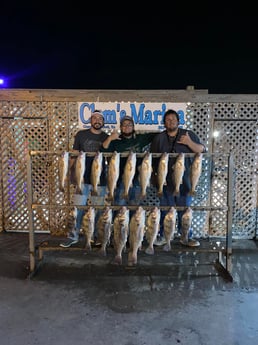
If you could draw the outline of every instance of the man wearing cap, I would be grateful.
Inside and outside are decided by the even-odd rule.
[[[78,154],[80,151],[87,152],[92,152],[96,153],[99,150],[102,143],[109,135],[102,130],[104,123],[104,117],[101,111],[96,110],[91,114],[90,121],[91,127],[88,129],[81,130],[76,133],[74,141],[73,148],[74,152]],[[85,161],[86,167],[84,175],[84,185],[83,189],[82,194],[74,194],[74,198],[73,201],[75,205],[86,205],[92,187],[90,178],[91,172],[91,166],[95,155],[86,155],[86,159]],[[64,242],[60,243],[60,246],[65,248],[69,247],[74,244],[78,243],[82,219],[84,211],[83,209],[78,209],[76,221],[76,228],[68,234],[68,238]],[[98,187],[101,189],[100,196],[104,196],[106,187]],[[76,156],[71,158],[70,168],[74,165]],[[101,185],[105,186],[104,185],[104,177],[102,173],[101,181]]]
[[[140,133],[136,133],[135,131],[133,118],[130,116],[124,116],[120,122],[120,135],[116,129],[111,133],[103,143],[100,150],[104,152],[131,152],[142,153],[148,150],[149,152],[149,147],[152,140],[157,133],[157,132]],[[120,157],[120,172],[116,190],[114,198],[114,205],[126,205],[127,201],[123,199],[124,189],[122,178],[127,158],[128,157]],[[137,167],[141,164],[142,158],[137,158],[136,168],[136,172],[133,181],[133,186],[130,190],[128,203],[131,205],[135,205],[139,203],[140,188],[138,178],[138,169]]]

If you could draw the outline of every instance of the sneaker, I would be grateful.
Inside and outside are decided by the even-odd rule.
[[[60,244],[61,247],[66,248],[67,248],[73,245],[74,244],[78,243],[78,239],[74,239],[68,238],[68,239],[61,243]]]
[[[196,240],[193,239],[183,240],[181,238],[180,243],[183,245],[190,247],[196,247],[200,246],[200,242]]]
[[[161,237],[157,237],[153,244],[156,246],[161,246],[167,243],[165,239],[166,238]]]

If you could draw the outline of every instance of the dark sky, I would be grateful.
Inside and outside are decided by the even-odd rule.
[[[161,16],[135,15],[127,16],[90,16],[80,8],[71,9],[63,13],[56,9],[17,7],[11,11],[1,11],[0,16],[2,28],[0,63],[0,74],[7,79],[6,87],[13,88],[68,89],[183,89],[192,84],[196,89],[206,89],[212,94],[249,93],[258,94],[258,65],[257,18],[222,15],[217,17],[210,14],[200,17],[179,15]]]

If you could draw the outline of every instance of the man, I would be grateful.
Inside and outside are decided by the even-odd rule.
[[[91,128],[85,130],[81,130],[76,133],[74,142],[73,147],[74,152],[78,154],[80,151],[87,152],[92,152],[96,153],[99,149],[102,143],[109,135],[102,130],[104,124],[104,117],[101,111],[95,110],[91,115],[90,120]],[[91,166],[95,155],[90,156],[86,155],[85,163],[86,167],[84,175],[84,185],[82,190],[82,194],[74,194],[74,198],[73,200],[75,205],[86,205],[88,199],[89,199],[91,188],[92,190],[90,174],[91,176]],[[78,243],[82,219],[84,213],[84,209],[78,209],[76,221],[76,228],[69,232],[67,240],[66,240],[59,245],[65,248],[69,247],[74,244]],[[104,197],[105,193],[105,187],[98,187],[101,189],[99,195]],[[72,168],[74,164],[75,166],[76,156],[71,159],[70,167]],[[101,179],[101,185],[104,185],[104,168]]]
[[[152,132],[146,133],[135,133],[134,122],[132,117],[128,116],[124,116],[120,122],[120,127],[121,135],[115,129],[111,134],[103,143],[100,150],[104,152],[128,152],[142,153],[149,150],[149,147],[152,140],[157,133]],[[127,157],[120,157],[120,170],[119,177],[115,194],[114,199],[114,205],[125,205],[128,203],[131,205],[139,204],[140,191],[140,187],[138,179],[138,168],[141,163],[142,158],[137,158],[135,174],[133,181],[133,186],[130,190],[129,195],[129,199],[128,201],[124,199],[124,185],[122,179]]]
[[[164,122],[165,130],[157,135],[153,140],[151,146],[151,152],[156,153],[201,153],[206,151],[205,146],[201,143],[199,138],[193,131],[179,128],[179,116],[175,110],[169,109],[164,113]],[[175,185],[173,178],[173,166],[176,160],[176,157],[170,157],[168,163],[168,172],[166,178],[166,183],[163,187],[163,192],[160,198],[160,206],[167,206],[190,207],[192,200],[192,196],[188,195],[191,188],[190,181],[190,168],[192,160],[192,157],[185,157],[183,178],[179,190],[179,195],[174,195]],[[161,213],[160,230],[161,244],[166,243],[162,241],[163,231],[163,222],[166,211],[162,209]],[[198,246],[199,242],[190,238],[186,241],[181,238],[181,243],[190,246]],[[178,231],[181,235],[181,222],[184,211],[180,210],[178,212]],[[157,176],[159,158],[153,159],[153,171]]]

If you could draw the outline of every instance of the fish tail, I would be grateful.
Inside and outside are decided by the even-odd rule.
[[[98,196],[98,191],[93,189],[91,192],[91,195],[94,196]]]
[[[191,190],[192,191],[189,191],[188,195],[191,196],[195,196],[196,194],[196,192]]]
[[[63,185],[60,185],[59,188],[60,191],[63,192],[65,191],[65,189]]]

